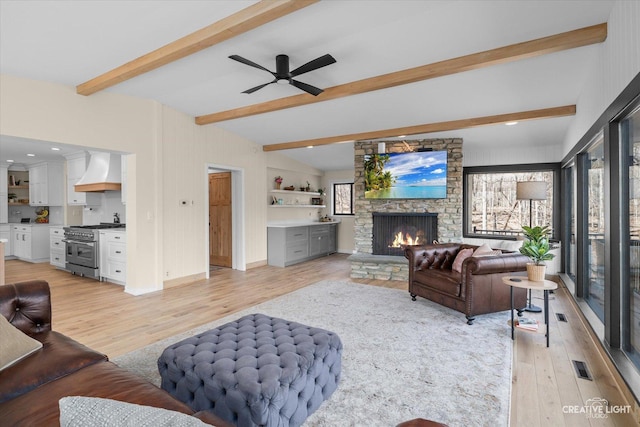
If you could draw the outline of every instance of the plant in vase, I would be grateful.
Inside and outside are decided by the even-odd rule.
[[[525,239],[520,249],[520,253],[530,258],[534,263],[527,263],[527,269],[528,279],[532,281],[541,281],[545,279],[546,265],[544,261],[551,260],[556,256],[550,252],[551,249],[549,244],[548,235],[551,229],[547,226],[542,227],[538,226],[534,227],[522,226]]]
[[[276,189],[280,189],[283,178],[281,176],[277,176],[276,175],[275,180]]]

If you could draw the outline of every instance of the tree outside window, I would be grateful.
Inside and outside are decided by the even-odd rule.
[[[553,205],[554,193],[554,170],[541,170],[539,171],[513,172],[480,172],[467,174],[467,206],[465,206],[467,216],[466,235],[513,236],[521,235],[522,225],[537,225],[554,227]],[[547,199],[530,201],[526,200],[516,200],[516,183],[522,181],[542,181],[547,183]],[[529,203],[532,203],[531,218]]]
[[[354,215],[354,204],[353,183],[335,183],[333,186],[333,215]]]

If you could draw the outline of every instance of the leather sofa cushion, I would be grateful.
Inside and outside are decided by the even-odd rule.
[[[31,336],[42,343],[43,347],[24,359],[0,372],[0,402],[14,398],[30,391],[42,385],[58,379],[94,363],[108,360],[106,356],[87,347],[62,334],[52,331],[47,331]]]
[[[80,396],[99,397],[167,409],[193,415],[194,411],[159,388],[145,380],[110,362],[100,362],[84,368],[74,373],[39,387],[31,392],[0,404],[0,412],[2,416],[2,422],[12,426],[59,426],[59,407],[57,403],[60,398],[67,396]],[[225,427],[231,425],[211,414],[207,414],[206,421],[210,422],[215,419],[215,426]]]
[[[448,295],[460,297],[461,291],[461,273],[448,269],[430,269],[422,271],[422,270],[414,272],[414,283],[423,285]]]

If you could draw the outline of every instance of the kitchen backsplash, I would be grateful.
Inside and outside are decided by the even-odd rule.
[[[49,208],[49,224],[88,225],[97,224],[103,222],[112,223],[114,218],[114,213],[118,212],[121,223],[126,223],[126,209],[121,200],[121,193],[118,191],[108,191],[102,194],[100,206],[85,207],[77,206],[68,206],[68,219],[65,224],[63,207],[59,206],[53,206]],[[8,212],[8,219],[10,223],[20,223],[23,218],[29,218],[32,224],[35,220],[36,216],[36,211],[42,208],[23,205],[15,206],[9,205]]]

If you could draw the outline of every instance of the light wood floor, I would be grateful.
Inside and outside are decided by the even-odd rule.
[[[343,253],[285,268],[265,266],[244,272],[216,268],[209,279],[137,297],[124,293],[122,286],[78,277],[44,264],[32,264],[14,260],[6,262],[6,283],[34,279],[45,279],[51,284],[54,329],[112,357],[120,355],[243,309],[325,279],[350,280],[366,284],[406,290],[406,282],[349,279],[350,265]],[[546,427],[575,426],[640,426],[638,415],[611,414],[601,419],[587,419],[584,414],[563,414],[563,406],[583,407],[588,399],[604,398],[612,405],[626,405],[623,395],[617,387],[612,373],[593,347],[593,342],[572,305],[566,290],[561,288],[551,295],[550,304],[551,347],[546,349],[543,328],[537,333],[517,331],[514,348],[513,382],[511,408],[511,427],[542,426]],[[585,361],[594,380],[577,379],[571,360]],[[566,314],[568,323],[559,322],[556,317],[557,312]],[[542,307],[542,295],[534,294],[534,303]],[[508,316],[505,312],[505,334],[509,334]]]

